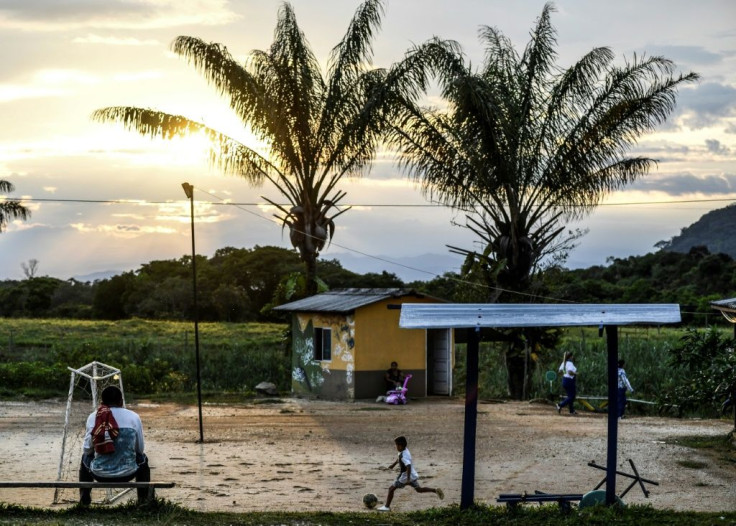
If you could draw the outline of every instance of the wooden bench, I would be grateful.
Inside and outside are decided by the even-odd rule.
[[[511,509],[515,509],[518,504],[523,503],[540,503],[557,502],[562,512],[569,512],[571,508],[571,502],[582,500],[583,494],[549,494],[536,491],[534,494],[523,493],[519,494],[501,494],[495,501],[506,504],[507,508]]]
[[[82,482],[60,481],[46,482],[48,481],[0,481],[0,488],[61,488],[82,489],[86,488],[95,489],[148,489],[147,499],[152,501],[155,497],[155,489],[171,488],[175,487],[175,482]]]

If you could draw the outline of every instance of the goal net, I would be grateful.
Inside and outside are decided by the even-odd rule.
[[[120,370],[97,361],[94,361],[78,369],[68,367],[71,373],[65,416],[60,458],[58,468],[57,481],[77,482],[79,468],[82,456],[82,450],[87,418],[90,414],[96,410],[100,402],[100,395],[105,388],[111,385],[117,386],[123,393],[124,398],[122,375]],[[79,489],[57,488],[54,494],[53,504],[74,503],[79,501]],[[128,490],[104,490],[105,496],[99,502],[112,502]]]

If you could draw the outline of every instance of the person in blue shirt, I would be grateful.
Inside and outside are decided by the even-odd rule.
[[[556,405],[557,412],[560,413],[563,407],[568,406],[570,415],[577,414],[574,408],[574,404],[576,397],[576,383],[577,369],[572,361],[574,356],[572,352],[565,352],[562,363],[559,368],[559,372],[563,373],[562,385],[566,393],[566,398],[560,403]]]

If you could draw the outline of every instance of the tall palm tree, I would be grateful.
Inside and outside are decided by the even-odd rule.
[[[211,140],[210,161],[227,172],[236,174],[255,184],[268,180],[291,205],[285,206],[264,198],[278,209],[276,216],[290,231],[290,240],[305,263],[308,294],[316,291],[316,261],[320,251],[334,235],[336,217],[348,210],[338,206],[346,193],[336,187],[343,175],[361,175],[373,158],[377,141],[385,125],[384,112],[390,98],[379,93],[388,93],[388,88],[377,82],[385,77],[380,70],[370,70],[373,34],[380,26],[384,0],[366,0],[357,10],[342,40],[332,51],[325,77],[304,35],[298,26],[292,6],[286,2],[280,7],[273,43],[267,51],[256,50],[251,52],[244,64],[238,64],[222,44],[207,43],[195,37],[179,36],[172,44],[173,51],[182,56],[198,70],[228,102],[244,125],[250,128],[258,138],[268,145],[269,155],[265,156],[235,140],[195,120],[150,109],[130,107],[110,107],[94,111],[93,120],[118,122],[143,135],[167,139],[191,132],[204,132]]]
[[[662,57],[634,57],[621,66],[614,65],[611,49],[596,47],[565,71],[556,66],[556,32],[549,21],[553,6],[546,3],[523,53],[519,55],[507,38],[495,28],[483,27],[480,34],[486,53],[482,67],[477,71],[465,64],[462,54],[446,47],[424,63],[437,69],[447,109],[423,110],[413,100],[407,100],[402,112],[396,112],[390,142],[401,152],[400,163],[429,196],[466,213],[466,226],[480,238],[481,251],[453,248],[500,269],[492,273],[499,287],[519,291],[528,288],[530,276],[543,258],[569,250],[578,234],[565,233],[566,223],[590,213],[606,195],[645,175],[656,161],[650,158],[627,155],[639,137],[661,124],[674,108],[677,88],[699,78],[695,73],[674,75],[674,63]],[[427,51],[423,46],[409,53],[420,56]],[[496,301],[498,292],[488,298]]]
[[[0,200],[0,234],[5,229],[9,221],[9,220],[16,219],[27,220],[31,215],[31,211],[20,203],[20,201],[9,199]],[[0,180],[0,192],[7,193],[14,191],[14,185],[8,181],[4,180]]]
[[[465,268],[474,269],[472,276],[488,279],[486,301],[525,301],[529,296],[509,295],[505,291],[535,293],[533,277],[546,256],[566,255],[579,234],[566,231],[566,223],[592,211],[606,195],[645,175],[656,160],[628,154],[638,138],[662,123],[674,108],[677,88],[698,78],[696,73],[675,75],[673,62],[661,57],[633,57],[620,66],[613,64],[614,56],[609,48],[594,48],[565,71],[556,65],[556,33],[549,20],[553,7],[546,3],[524,51],[519,55],[507,38],[495,28],[483,27],[480,33],[486,56],[478,71],[466,63],[461,53],[434,46],[430,57],[425,46],[409,53],[436,71],[448,108],[423,111],[411,97],[395,115],[389,142],[401,152],[400,163],[429,196],[465,213],[467,227],[479,237],[480,250],[449,247],[467,256]],[[510,333],[506,358],[511,396],[520,398],[534,365],[528,358],[541,340],[532,330],[523,335]]]

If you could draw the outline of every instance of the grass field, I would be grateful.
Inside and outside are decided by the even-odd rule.
[[[81,367],[93,359],[122,369],[128,391],[138,396],[186,399],[195,389],[194,331],[191,323],[134,319],[114,322],[52,319],[11,319],[0,319],[0,396],[46,397],[64,395],[68,384],[67,366]],[[228,398],[228,393],[247,394],[261,381],[272,381],[284,392],[290,391],[290,360],[287,348],[287,326],[282,324],[246,323],[201,323],[200,328],[200,345],[202,388],[213,396]],[[671,349],[677,345],[684,332],[681,328],[657,328],[621,327],[619,334],[619,356],[625,359],[628,376],[636,391],[636,399],[654,401],[685,379],[684,371],[674,369],[669,363]],[[563,351],[573,351],[579,372],[578,391],[581,395],[606,396],[607,340],[594,328],[571,328],[566,333],[558,349],[536,353],[529,358],[534,361],[534,372],[528,391],[529,398],[549,398],[561,394],[559,378],[551,384],[544,378],[547,371],[557,371]],[[507,393],[507,376],[504,364],[504,347],[500,343],[482,342],[480,352],[480,397],[485,398],[505,398]],[[454,381],[455,393],[462,396],[464,385],[464,345],[458,345]],[[704,407],[702,416],[715,417],[717,408]],[[632,404],[632,411],[646,411],[649,406]]]
[[[484,526],[488,525],[509,526],[616,525],[649,526],[668,524],[673,526],[736,525],[736,513],[704,513],[663,511],[641,506],[631,506],[623,509],[598,507],[572,511],[569,515],[563,515],[556,506],[523,507],[513,513],[502,507],[479,506],[462,511],[456,506],[434,508],[420,512],[383,514],[376,512],[354,513],[209,513],[195,512],[160,500],[146,507],[137,507],[129,505],[112,508],[93,507],[89,509],[74,507],[66,510],[54,511],[0,505],[0,524],[27,525],[56,525],[60,524],[89,525],[123,525],[134,524],[141,526],[166,524],[170,526],[185,525],[198,526],[223,525],[274,526],[278,525],[301,526],[385,525],[389,524],[401,526],[456,526],[461,525]]]
[[[620,327],[619,332],[619,356],[626,360],[626,370],[629,378],[636,391],[636,398],[653,401],[672,386],[682,380],[684,372],[673,369],[669,364],[670,350],[677,344],[684,333],[684,329],[674,328],[661,329],[641,327]],[[594,396],[605,396],[607,392],[607,349],[605,336],[600,338],[596,328],[570,328],[565,334],[559,347],[554,351],[543,351],[529,357],[534,362],[535,368],[529,391],[529,398],[546,398],[552,393],[556,395],[562,392],[559,378],[551,384],[544,378],[547,371],[557,371],[565,351],[572,351],[575,355],[575,363],[578,369],[578,394]],[[502,343],[482,342],[480,348],[480,374],[481,396],[488,398],[505,398],[507,377],[503,359],[504,349]],[[455,385],[461,389],[464,378],[462,368],[465,350],[461,348],[458,359],[459,377]]]
[[[36,397],[64,395],[69,376],[68,366],[79,367],[96,360],[121,369],[127,390],[140,396],[186,393],[194,390],[196,378],[194,329],[191,323],[133,319],[113,322],[52,319],[1,319],[0,324],[0,396],[22,395]],[[289,366],[284,340],[286,326],[277,324],[200,323],[199,329],[202,387],[204,391],[248,393],[260,381],[272,381],[283,390],[289,389]]]

